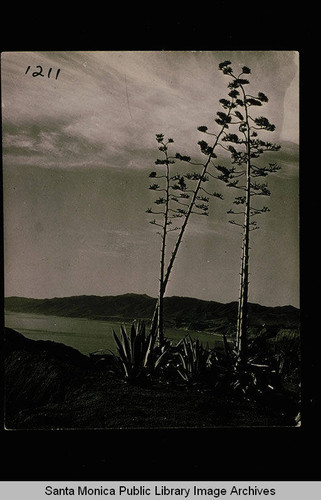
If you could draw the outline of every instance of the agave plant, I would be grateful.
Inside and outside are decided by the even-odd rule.
[[[162,360],[165,356],[166,352],[166,348],[156,346],[157,332],[156,324],[152,326],[146,335],[145,322],[134,322],[131,326],[130,332],[127,332],[125,326],[121,325],[121,334],[119,338],[113,329],[113,334],[117,349],[118,356],[116,356],[116,360],[121,371],[128,381],[138,380],[143,378],[151,373],[161,365]]]
[[[210,370],[212,366],[212,353],[209,349],[204,347],[198,338],[194,340],[188,337],[184,337],[177,345],[177,353],[178,359],[177,372],[186,383],[191,384],[197,383],[203,381]]]
[[[238,393],[247,397],[251,396],[255,398],[260,397],[266,393],[274,392],[280,387],[281,381],[280,377],[275,368],[268,363],[262,350],[257,354],[256,343],[249,343],[248,359],[242,361],[239,357],[237,348],[229,345],[225,336],[223,333],[224,341],[224,352],[226,372],[226,380],[232,389]]]

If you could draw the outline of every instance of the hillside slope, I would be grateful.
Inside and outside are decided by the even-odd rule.
[[[5,420],[7,429],[51,430],[56,429],[118,429],[205,428],[221,427],[294,425],[294,418],[297,412],[296,404],[281,406],[279,401],[252,401],[230,392],[224,392],[213,389],[205,391],[190,387],[187,393],[185,386],[156,382],[144,385],[125,383],[114,369],[112,355],[102,363],[97,362],[94,357],[87,357],[75,350],[62,344],[48,341],[36,341],[28,339],[14,330],[5,329],[4,344],[5,378]]]

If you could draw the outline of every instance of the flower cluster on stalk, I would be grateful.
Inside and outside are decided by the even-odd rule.
[[[259,107],[268,102],[268,98],[263,92],[259,92],[255,95],[248,94],[245,87],[251,82],[243,76],[252,73],[249,67],[243,66],[240,74],[236,75],[233,70],[230,61],[223,61],[219,66],[220,71],[232,78],[227,87],[231,90],[229,95],[235,99],[233,108],[230,114],[228,125],[237,128],[237,132],[225,132],[222,142],[227,143],[225,148],[229,153],[232,166],[227,167],[220,165],[215,165],[220,175],[216,177],[228,186],[245,191],[249,187],[249,197],[258,196],[270,196],[270,191],[266,183],[260,183],[251,179],[254,178],[265,177],[270,173],[277,172],[280,168],[277,163],[270,163],[264,166],[255,162],[266,152],[278,151],[281,147],[259,138],[257,134],[261,131],[273,132],[275,127],[265,116],[252,116],[252,108]],[[267,206],[252,208],[251,205],[250,216],[256,216],[269,210]],[[246,195],[236,197],[233,203],[237,205],[244,205],[246,201]],[[228,214],[244,215],[244,212],[236,212],[230,208]],[[251,230],[258,229],[256,221],[251,221]],[[243,225],[231,220],[231,224]],[[246,180],[249,175],[248,186]],[[235,165],[240,169],[236,171]],[[245,182],[241,184],[242,177]],[[219,114],[219,119],[223,118]]]
[[[183,162],[192,164],[191,157],[178,153],[170,154],[168,145],[174,142],[171,137],[165,141],[164,134],[156,134],[156,140],[160,145],[158,149],[164,156],[155,160],[155,165],[163,168],[159,172],[153,171],[149,174],[149,178],[158,179],[159,183],[150,184],[149,189],[163,194],[154,200],[154,204],[164,207],[163,211],[154,210],[153,208],[148,208],[145,212],[163,217],[163,221],[157,222],[155,218],[149,222],[163,227],[165,215],[166,213],[166,226],[172,226],[173,219],[182,219],[186,216],[195,187],[195,181],[199,181],[201,174],[196,172],[178,173],[180,169],[174,173],[172,165]],[[197,196],[197,199],[203,203],[195,203],[193,213],[206,216],[208,215],[208,198]],[[179,230],[181,226],[168,227],[167,232]],[[205,176],[200,181],[207,182],[209,178]]]

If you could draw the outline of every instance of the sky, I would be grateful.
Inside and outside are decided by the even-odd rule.
[[[272,210],[260,218],[260,230],[252,232],[250,264],[250,301],[266,305],[299,305],[299,237],[298,233],[299,179],[299,54],[289,51],[121,51],[117,52],[91,51],[87,52],[2,52],[1,63],[4,226],[5,295],[44,298],[78,295],[117,295],[125,293],[144,293],[156,298],[158,287],[160,240],[145,211],[153,202],[149,176],[159,155],[155,134],[161,133],[174,139],[173,150],[197,160],[201,159],[197,142],[205,137],[196,128],[203,124],[215,132],[215,114],[220,109],[219,99],[227,96],[228,78],[218,71],[218,64],[228,58],[236,72],[245,65],[251,67],[250,86],[254,93],[263,92],[270,98],[261,113],[276,125],[276,131],[267,138],[282,145],[281,151],[266,155],[266,161],[277,161],[282,169],[268,178],[272,196],[263,202]],[[241,235],[239,228],[228,223],[228,211],[236,193],[221,184],[215,184],[214,190],[222,193],[225,200],[211,199],[209,217],[192,216],[176,261],[166,294],[226,302],[238,300]],[[44,76],[32,76],[41,69]],[[169,240],[174,243],[174,231]]]

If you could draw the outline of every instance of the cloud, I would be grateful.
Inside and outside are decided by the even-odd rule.
[[[97,165],[104,160],[103,145],[95,141],[83,140],[78,136],[68,132],[68,126],[64,122],[52,120],[40,126],[30,122],[15,126],[15,128],[4,125],[3,132],[3,160],[5,166],[14,165],[35,165],[43,167],[57,167],[64,168],[76,165],[89,165],[92,161],[96,161]]]
[[[299,54],[296,52],[294,52],[293,57],[294,62],[296,66],[296,69],[294,77],[291,82],[286,91],[284,99],[284,118],[282,130],[280,135],[283,140],[289,140],[293,142],[299,143]]]
[[[128,51],[112,52],[28,52],[4,53],[2,64],[3,114],[5,154],[21,158],[25,155],[31,161],[32,154],[37,156],[38,165],[52,165],[56,159],[64,167],[87,164],[93,161],[97,163],[120,163],[118,155],[125,151],[133,151],[155,148],[154,137],[156,133],[163,132],[174,139],[180,149],[192,154],[196,151],[198,136],[196,128],[200,125],[212,126],[219,99],[226,94],[226,77],[217,71],[218,61],[230,56],[237,67],[240,60],[253,64],[253,82],[265,88],[259,90],[271,91],[271,98],[266,111],[272,114],[278,130],[284,134],[283,120],[283,101],[285,93],[291,85],[295,63],[291,52],[195,52],[191,51],[153,52]],[[43,77],[32,78],[32,71],[39,63],[44,69],[44,75],[51,66],[54,74],[57,68],[61,69],[58,79]],[[288,125],[288,136],[296,133]],[[28,74],[24,74],[28,64],[32,68]],[[284,112],[293,113],[287,105]],[[271,68],[275,75],[271,81]],[[38,133],[31,131],[38,126]],[[276,72],[282,65],[282,73]],[[13,139],[13,134],[21,139]],[[296,90],[290,90],[291,96]],[[11,126],[11,132],[5,132]],[[289,123],[285,116],[284,123]],[[278,80],[278,85],[272,84]]]

